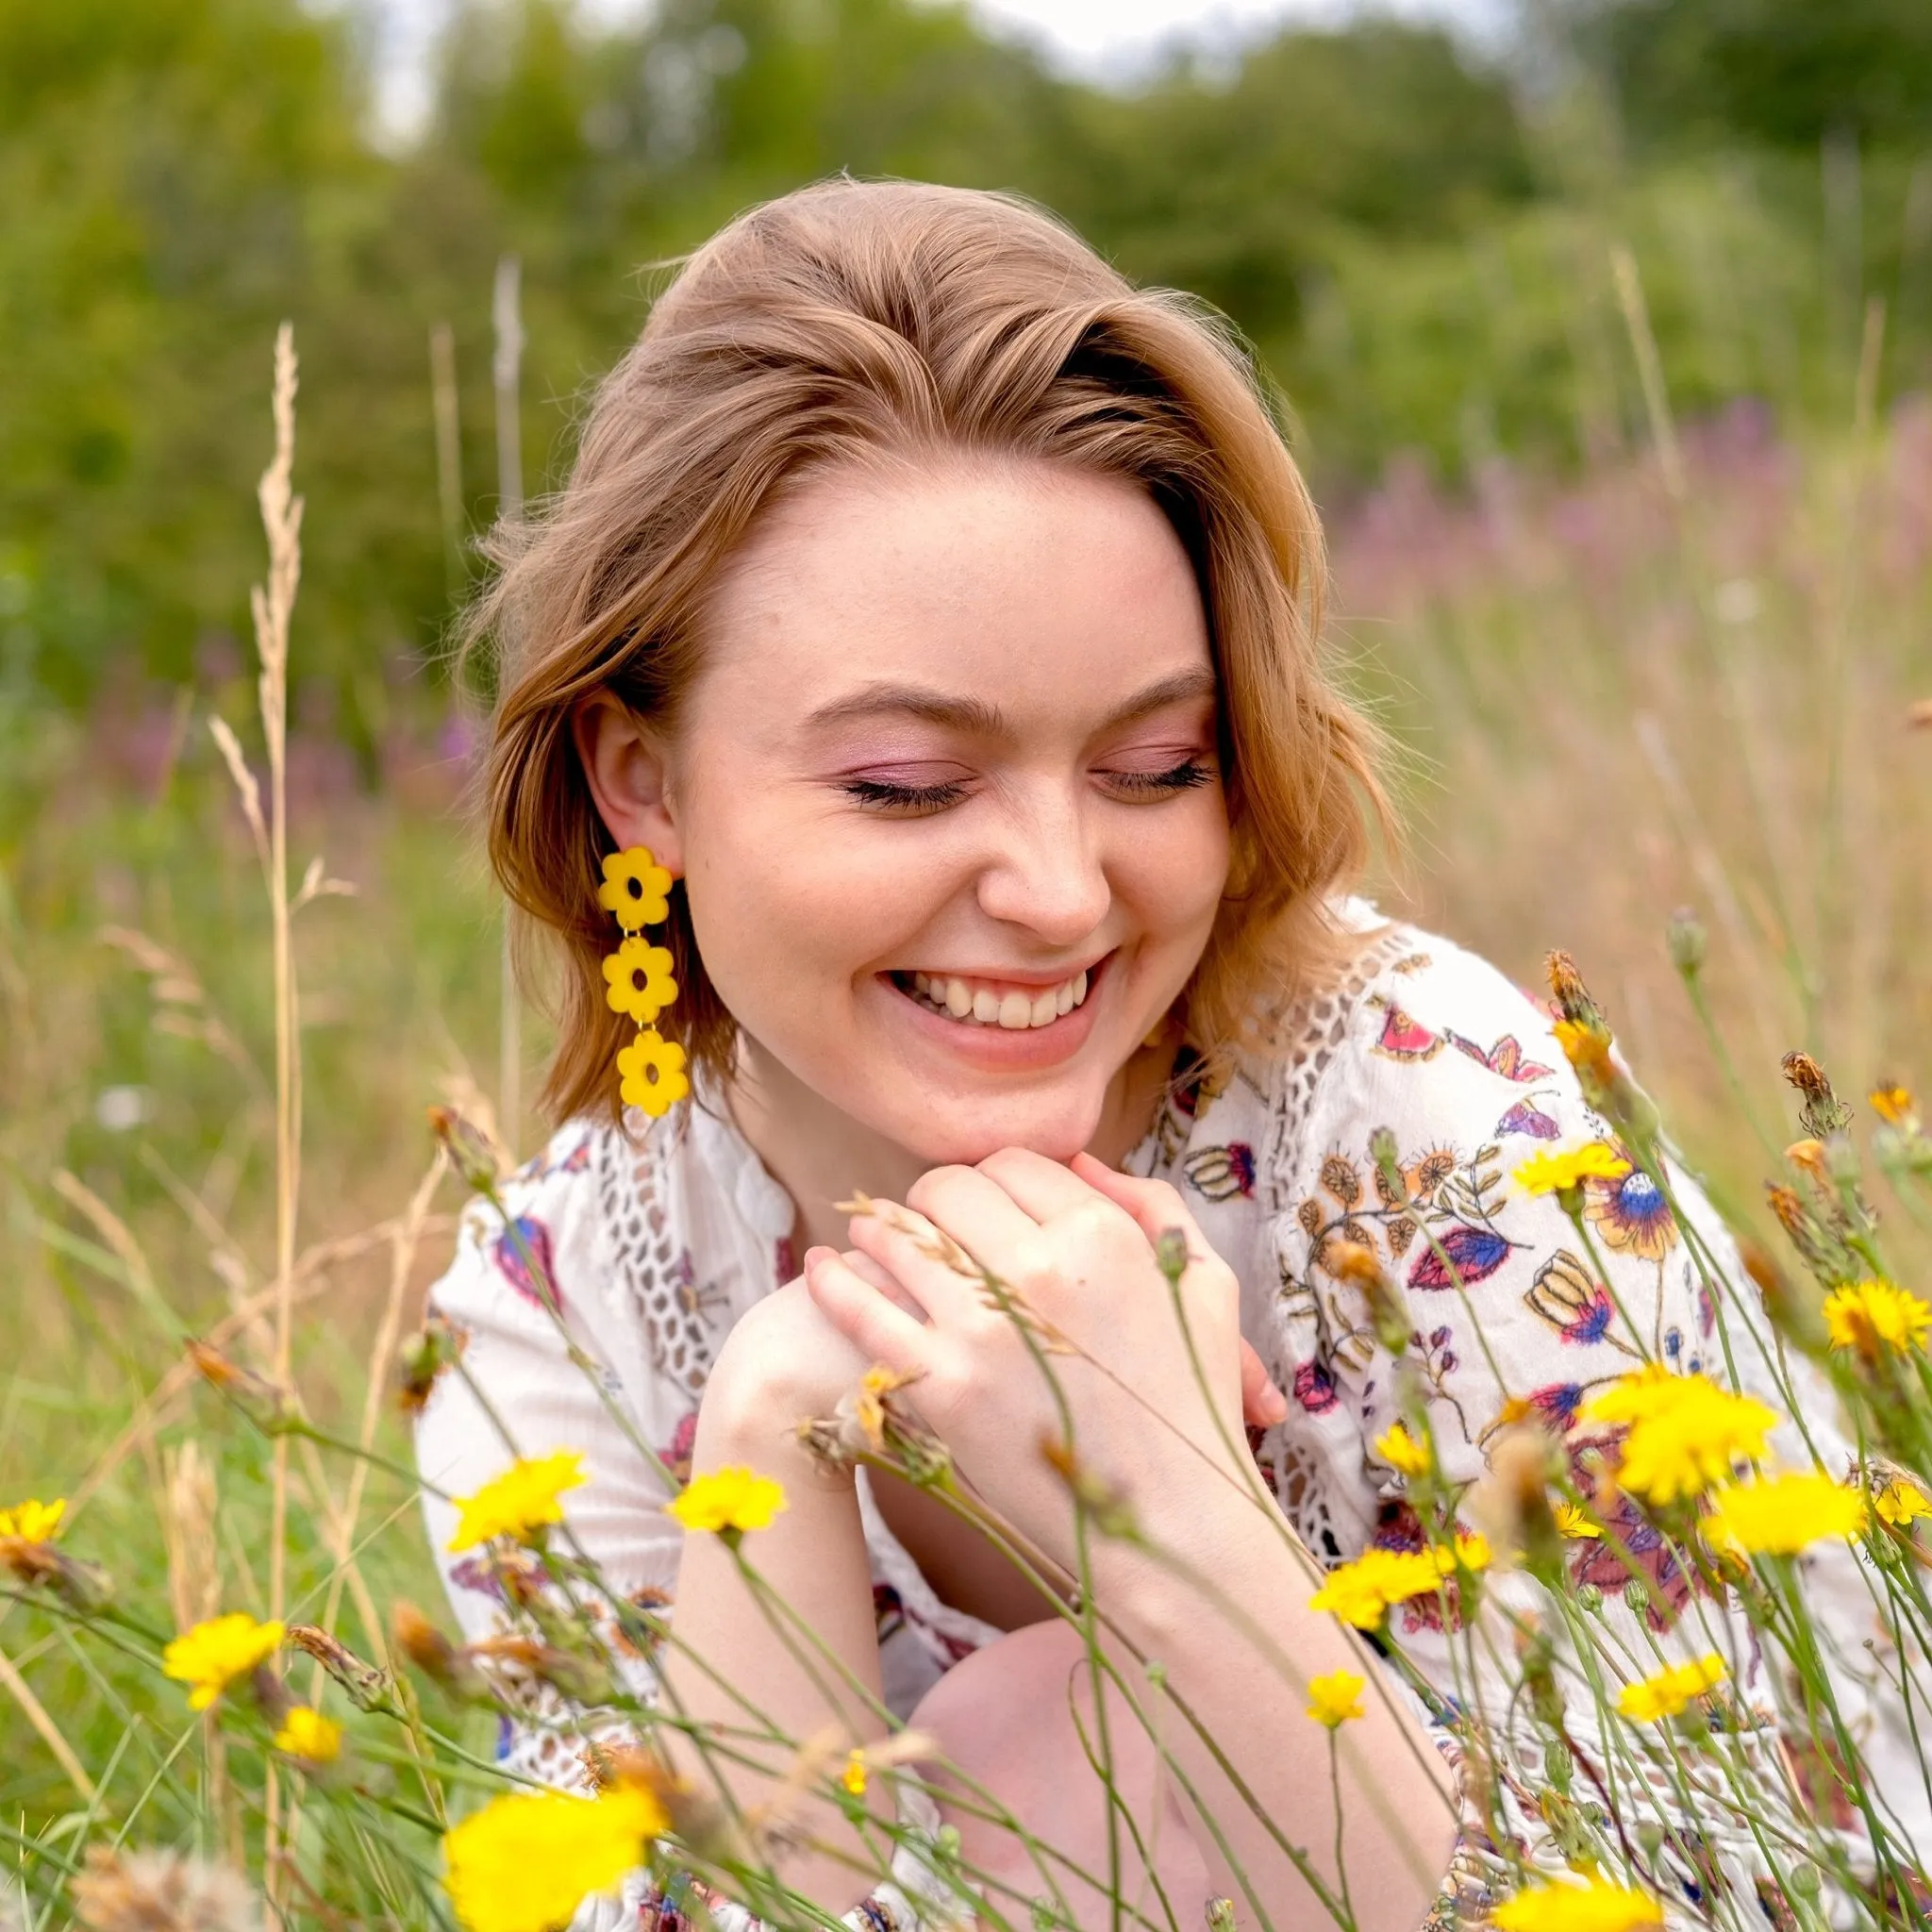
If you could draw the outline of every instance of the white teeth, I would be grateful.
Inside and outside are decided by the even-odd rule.
[[[1090,987],[1090,976],[1085,971],[1055,987],[1030,991],[1019,989],[1002,991],[958,976],[916,972],[901,976],[902,988],[909,981],[914,995],[957,1021],[1023,1031],[1046,1025],[1083,1004]]]

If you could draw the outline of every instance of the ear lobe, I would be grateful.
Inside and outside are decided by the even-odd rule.
[[[662,741],[612,694],[603,691],[583,701],[572,714],[571,726],[580,763],[598,815],[620,851],[642,844],[676,877],[684,874],[682,842],[671,805],[666,754]]]

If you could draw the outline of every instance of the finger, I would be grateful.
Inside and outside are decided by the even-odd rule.
[[[1042,1224],[1069,1211],[1094,1204],[1096,1190],[1065,1165],[1025,1148],[1002,1149],[978,1163],[977,1172],[994,1181],[1032,1220]]]
[[[929,1171],[908,1191],[908,1205],[976,1260],[998,1274],[1011,1274],[1019,1258],[1038,1247],[1040,1224],[998,1183],[972,1167],[947,1166]]]
[[[1241,1345],[1241,1379],[1244,1421],[1252,1426],[1268,1427],[1282,1422],[1290,1411],[1286,1397],[1272,1380],[1265,1366],[1253,1347],[1244,1339]]]
[[[815,1248],[807,1257],[805,1275],[808,1293],[826,1319],[868,1358],[905,1374],[924,1373],[927,1330],[840,1256],[828,1248]]]
[[[867,1213],[854,1215],[849,1225],[853,1246],[894,1278],[924,1315],[936,1322],[958,1321],[979,1307],[984,1290],[974,1257],[917,1211],[893,1202],[874,1201]]]
[[[1177,1191],[1165,1181],[1141,1178],[1121,1174],[1083,1152],[1075,1156],[1072,1164],[1075,1175],[1127,1212],[1153,1243],[1168,1230],[1178,1229],[1184,1237],[1190,1255],[1205,1254],[1209,1246]]]
[[[847,1250],[841,1257],[858,1275],[915,1320],[924,1323],[925,1312],[919,1303],[890,1271],[858,1250]],[[808,1272],[818,1256],[836,1256],[839,1252],[827,1246],[816,1246],[807,1251],[804,1266]]]

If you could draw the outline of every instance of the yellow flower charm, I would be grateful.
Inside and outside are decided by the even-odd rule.
[[[53,1541],[67,1508],[64,1499],[43,1504],[36,1499],[29,1499],[8,1508],[0,1509],[0,1540],[14,1540],[32,1544],[42,1544]]]
[[[1581,1886],[1558,1882],[1528,1886],[1492,1908],[1488,1921],[1499,1932],[1638,1932],[1665,1924],[1662,1908],[1658,1902],[1641,1891],[1593,1879]]]
[[[1374,1440],[1374,1451],[1393,1469],[1406,1476],[1416,1478],[1426,1474],[1432,1465],[1429,1444],[1411,1436],[1405,1423],[1398,1421],[1386,1432]]]
[[[1751,1483],[1723,1485],[1710,1492],[1711,1510],[1705,1524],[1706,1534],[1714,1547],[1739,1549],[1750,1554],[1792,1555],[1824,1539],[1850,1541],[1865,1527],[1867,1509],[1863,1495],[1819,1472],[1780,1475]]]
[[[679,1043],[664,1041],[653,1029],[645,1028],[631,1044],[620,1050],[616,1058],[623,1103],[637,1107],[651,1117],[660,1117],[690,1092],[685,1049]]]
[[[568,1924],[588,1894],[608,1893],[648,1857],[650,1840],[668,1829],[668,1819],[654,1795],[641,1784],[626,1781],[590,1798],[557,1791],[522,1792],[497,1798],[447,1833],[443,1840],[447,1871],[445,1883],[458,1919],[467,1932],[556,1932]]]
[[[564,1450],[535,1459],[521,1459],[467,1498],[456,1498],[460,1519],[447,1547],[456,1554],[505,1536],[525,1543],[532,1541],[536,1531],[563,1520],[561,1493],[587,1481],[580,1452]]]
[[[1932,1502],[1917,1485],[1903,1477],[1896,1477],[1886,1484],[1874,1494],[1873,1506],[1881,1520],[1895,1528],[1907,1528],[1915,1521],[1932,1516]]]
[[[656,861],[649,849],[641,846],[606,856],[603,861],[604,881],[596,895],[601,906],[614,915],[621,928],[628,934],[668,919],[672,874]]]
[[[1565,1153],[1538,1152],[1513,1169],[1513,1177],[1519,1187],[1534,1196],[1574,1191],[1590,1178],[1616,1180],[1630,1173],[1632,1165],[1605,1141],[1597,1141]]]
[[[741,1534],[768,1527],[776,1515],[788,1507],[781,1484],[741,1466],[723,1468],[695,1476],[678,1496],[666,1505],[666,1511],[688,1530],[720,1534],[734,1541]]]
[[[1932,1306],[1912,1293],[1884,1280],[1871,1279],[1833,1290],[1822,1307],[1832,1348],[1856,1350],[1868,1357],[1875,1357],[1883,1347],[1901,1352],[1923,1345],[1932,1326]]]
[[[1359,1695],[1365,1688],[1365,1678],[1344,1668],[1310,1679],[1308,1686],[1309,1701],[1307,1714],[1331,1731],[1346,1722],[1363,1717],[1365,1713]]]
[[[274,1749],[314,1765],[325,1765],[334,1761],[340,1754],[343,1735],[341,1726],[308,1707],[298,1705],[289,1710],[272,1740]]]
[[[628,937],[602,963],[607,984],[607,1000],[610,1008],[636,1021],[641,1026],[648,1026],[677,996],[678,987],[673,975],[674,958],[668,948],[651,944],[637,937]]]
[[[855,1748],[849,1754],[840,1778],[841,1785],[853,1797],[863,1797],[867,1788],[868,1774],[863,1752]]]
[[[1731,1477],[1739,1462],[1761,1460],[1767,1436],[1780,1419],[1765,1403],[1722,1389],[1702,1374],[1675,1374],[1655,1363],[1618,1379],[1587,1402],[1581,1412],[1584,1421],[1630,1425],[1618,1478],[1623,1487],[1657,1506],[1667,1505]]]
[[[204,1621],[169,1642],[163,1652],[163,1674],[189,1686],[189,1707],[202,1711],[212,1706],[231,1682],[253,1672],[279,1648],[286,1631],[282,1621],[260,1624],[244,1612],[235,1612]]]
[[[1644,1679],[1624,1687],[1617,1699],[1617,1708],[1625,1718],[1638,1723],[1657,1723],[1683,1712],[1692,1702],[1709,1692],[1728,1675],[1726,1665],[1714,1651],[1692,1662],[1668,1667]]]

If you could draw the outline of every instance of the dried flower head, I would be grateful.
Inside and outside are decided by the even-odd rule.
[[[1799,1050],[1787,1053],[1780,1063],[1787,1079],[1804,1097],[1799,1118],[1807,1133],[1822,1141],[1846,1127],[1851,1118],[1851,1109],[1838,1099],[1824,1070],[1812,1057]]]
[[[1559,1524],[1548,1489],[1560,1470],[1560,1451],[1545,1430],[1533,1424],[1507,1428],[1490,1449],[1488,1472],[1471,1493],[1468,1505],[1505,1560],[1520,1559],[1533,1573],[1548,1576],[1561,1564]]]
[[[260,1932],[261,1919],[256,1896],[242,1877],[227,1868],[164,1850],[129,1852],[95,1845],[89,1848],[85,1870],[72,1881],[69,1895],[77,1923],[92,1932]]]
[[[287,1628],[286,1641],[320,1663],[360,1710],[389,1710],[393,1703],[391,1678],[385,1671],[359,1658],[330,1633],[315,1625],[295,1623]]]
[[[1321,1249],[1320,1263],[1334,1279],[1355,1288],[1363,1295],[1378,1342],[1398,1359],[1407,1352],[1412,1329],[1410,1311],[1400,1289],[1391,1277],[1375,1248],[1364,1242],[1339,1237],[1330,1239]]]
[[[1546,956],[1545,972],[1562,1019],[1574,1024],[1607,1032],[1604,1014],[1591,996],[1571,955],[1561,950],[1553,950]]]

